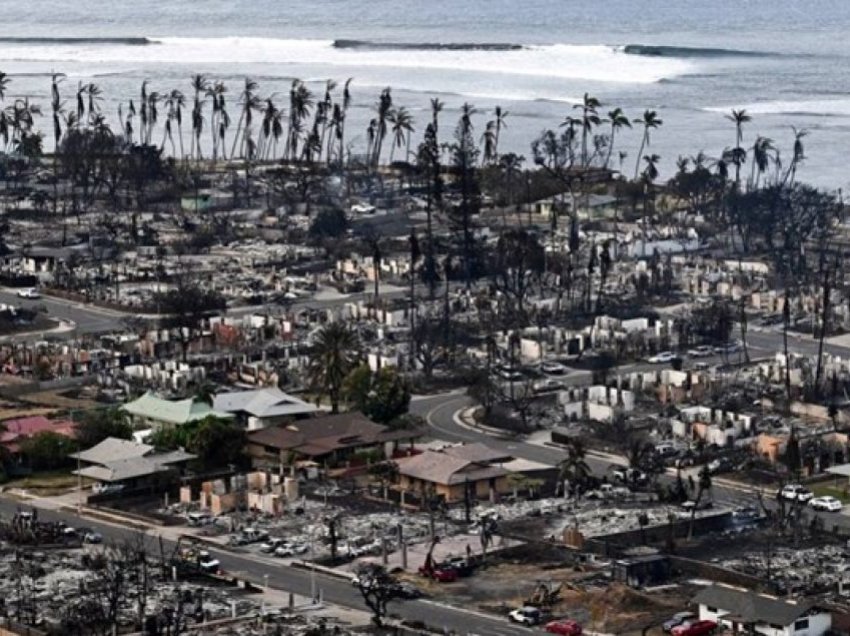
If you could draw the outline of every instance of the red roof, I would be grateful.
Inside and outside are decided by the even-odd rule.
[[[70,420],[50,420],[42,415],[23,418],[7,420],[1,423],[5,429],[0,434],[0,444],[12,452],[19,452],[19,443],[24,439],[44,431],[50,431],[73,438],[75,434],[75,425]]]

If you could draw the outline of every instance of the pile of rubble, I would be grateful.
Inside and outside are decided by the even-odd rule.
[[[761,542],[760,548],[738,557],[721,560],[719,564],[727,568],[765,579],[769,577],[772,583],[784,591],[803,590],[821,590],[836,589],[840,586],[850,586],[850,545],[830,545],[806,548],[778,547],[769,548],[769,543]]]

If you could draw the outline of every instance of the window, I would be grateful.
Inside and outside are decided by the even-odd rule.
[[[809,619],[802,619],[796,621],[794,625],[794,631],[800,631],[808,629],[809,625]]]
[[[713,613],[717,613],[717,611],[718,611],[716,607],[707,606],[706,609],[708,612]]]

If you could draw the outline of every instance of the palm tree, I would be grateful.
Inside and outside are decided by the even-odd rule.
[[[656,154],[643,156],[643,159],[646,165],[642,173],[642,175],[647,184],[652,184],[659,177],[658,164],[660,161],[660,156]]]
[[[631,128],[631,123],[627,116],[624,113],[621,108],[618,107],[608,112],[608,121],[610,125],[610,130],[608,152],[605,161],[605,167],[608,168],[613,151],[615,138],[617,131],[625,127]]]
[[[494,109],[495,121],[494,155],[498,160],[498,154],[501,129],[507,128],[505,121],[506,117],[509,115],[508,111],[504,111],[498,104]]]
[[[489,120],[486,125],[484,133],[482,134],[481,141],[483,146],[482,159],[481,161],[482,165],[487,165],[496,161],[496,124],[494,120]]]
[[[431,98],[430,102],[431,108],[432,120],[432,124],[434,128],[434,132],[437,133],[439,132],[439,115],[442,111],[444,107],[444,103],[437,98]]]
[[[353,78],[349,78],[345,83],[343,89],[343,100],[338,114],[336,113],[338,121],[337,126],[338,154],[340,165],[344,164],[345,154],[344,148],[345,126],[347,112],[351,104],[351,100],[350,85]]]
[[[332,92],[338,84],[333,80],[329,79],[326,82],[326,86],[324,98],[320,103],[322,107],[322,114],[321,143],[323,149],[325,146],[325,141],[328,129],[331,124],[331,119],[329,118],[329,114],[333,114],[335,105],[333,101]],[[329,163],[329,156],[327,160]]]
[[[725,117],[735,124],[736,132],[736,157],[746,156],[746,152],[741,146],[743,139],[743,124],[752,120],[744,109],[738,110],[732,109],[731,114]],[[740,185],[740,168],[744,161],[739,159],[735,163],[736,169],[735,184],[736,190]]]
[[[209,89],[209,81],[207,77],[201,74],[196,74],[192,79],[192,87],[194,91],[194,98],[191,116],[193,133],[191,141],[190,152],[190,156],[201,158],[200,137],[200,132],[203,127],[203,101],[200,95],[205,95]],[[178,127],[181,121],[178,118]]]
[[[333,414],[338,412],[343,384],[350,371],[356,367],[359,359],[359,341],[354,331],[342,322],[333,322],[320,329],[316,336],[308,368],[309,386],[316,394],[317,403],[324,395],[329,398]]]
[[[804,150],[802,139],[809,133],[805,130],[801,129],[799,130],[792,126],[794,137],[793,154],[791,163],[783,179],[783,185],[787,183],[792,184],[795,178],[797,168],[801,162],[805,159]]]
[[[296,160],[298,155],[298,145],[300,136],[304,129],[303,123],[309,116],[311,107],[313,103],[312,94],[303,82],[297,79],[293,81],[290,92],[289,127],[285,147],[284,154],[288,159]]]
[[[583,443],[579,438],[572,437],[566,449],[566,456],[558,465],[558,478],[559,484],[563,489],[563,495],[566,499],[568,492],[565,482],[570,482],[570,484],[576,486],[576,492],[578,496],[586,480],[593,474],[586,460],[586,450]]]
[[[646,146],[650,145],[650,131],[662,125],[663,121],[659,119],[656,112],[652,110],[646,110],[641,118],[635,119],[633,123],[643,125],[643,130],[642,141],[638,153],[638,157],[635,168],[635,180],[638,178],[641,160],[643,157],[643,152]]]
[[[377,125],[375,133],[375,140],[372,161],[373,165],[377,167],[380,162],[380,157],[384,140],[387,134],[388,129],[387,124],[393,105],[391,93],[391,88],[388,87],[382,90],[375,108],[377,113]]]
[[[283,135],[283,128],[282,119],[284,114],[282,110],[276,107],[271,96],[266,101],[266,105],[263,111],[264,114],[261,129],[262,135],[260,141],[260,155],[275,158],[277,155],[277,145],[280,139]],[[269,139],[273,141],[269,145]]]
[[[601,106],[601,102],[596,98],[584,92],[582,103],[573,105],[574,109],[581,109],[582,113],[581,123],[582,133],[582,153],[581,158],[583,167],[588,167],[587,140],[589,135],[592,131],[593,127],[597,126],[602,122],[598,114],[598,110]]]
[[[186,102],[184,94],[180,91],[174,88],[169,95],[168,100],[170,106],[173,110],[174,118],[177,124],[177,133],[179,138],[180,150],[180,154],[181,158],[185,158],[182,130],[182,112]]]
[[[58,197],[58,158],[62,136],[62,117],[64,110],[64,104],[61,100],[59,85],[63,80],[60,75],[53,73],[51,76],[51,104],[54,138],[53,167],[53,211],[54,217],[57,213]],[[0,100],[4,99],[6,86],[8,80],[4,74],[0,73]]]
[[[206,89],[205,95],[211,99],[210,131],[212,140],[212,159],[214,164],[217,161],[219,148],[219,142],[223,141],[221,133],[222,131],[221,122],[222,118],[227,117],[225,110],[226,108],[226,101],[225,94],[227,91],[226,85],[221,81],[216,81]],[[225,148],[221,147],[223,156],[225,153]]]
[[[775,157],[775,148],[771,139],[762,136],[758,136],[753,145],[753,155],[750,182],[752,187],[757,188],[761,177],[769,168],[772,152]]]
[[[236,131],[230,153],[231,158],[235,157],[236,148],[239,147],[241,156],[246,156],[246,149],[251,143],[251,133],[252,115],[254,111],[259,110],[261,103],[260,99],[256,94],[258,84],[250,78],[245,78],[244,87],[240,97],[242,105],[242,110],[237,124]],[[241,144],[239,143],[240,139],[240,132],[242,133]]]
[[[404,146],[406,150],[405,162],[409,162],[410,146],[410,139],[412,134],[415,130],[413,124],[413,117],[405,106],[401,106],[393,111],[391,120],[394,139],[394,143],[391,152],[390,162],[392,163],[393,151],[396,147],[400,148]]]

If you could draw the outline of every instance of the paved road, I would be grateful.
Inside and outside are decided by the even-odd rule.
[[[389,613],[405,619],[422,621],[431,626],[446,629],[458,634],[472,634],[506,636],[526,636],[538,632],[508,623],[505,619],[459,608],[454,608],[423,599],[416,601],[403,601],[390,603]],[[209,548],[226,572],[241,576],[263,585],[267,576],[270,587],[309,597],[311,593],[311,573],[284,563],[270,562],[261,557],[251,554],[241,555],[228,551]],[[335,604],[367,611],[359,591],[347,581],[339,578],[316,573],[316,589],[321,590],[324,600]],[[137,533],[131,529],[88,518],[81,519],[73,513],[39,509],[39,518],[50,521],[61,520],[75,527],[90,527],[101,533],[107,541],[119,542]],[[0,497],[0,515],[7,518],[23,506],[18,502]],[[174,541],[162,539],[166,552],[173,550]],[[155,536],[154,531],[149,531],[148,536]]]

